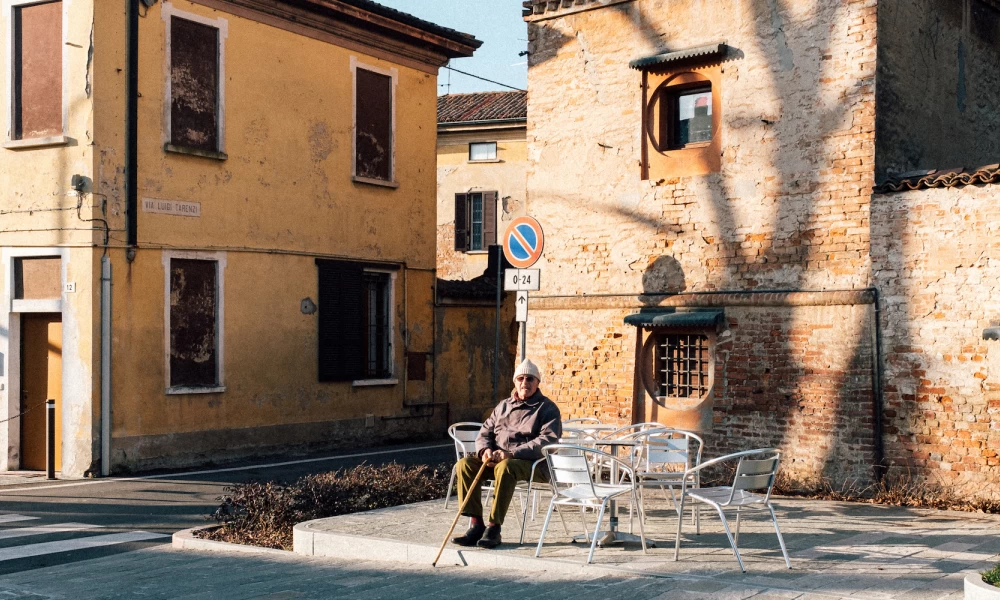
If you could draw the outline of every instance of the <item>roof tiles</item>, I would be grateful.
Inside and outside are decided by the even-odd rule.
[[[1000,164],[994,164],[971,170],[961,168],[945,170],[931,170],[905,173],[893,176],[874,187],[874,192],[883,194],[903,191],[933,188],[946,188],[961,187],[967,185],[1000,183]]]
[[[463,94],[450,94],[438,97],[437,111],[439,124],[444,123],[455,123],[512,120],[525,120],[527,116],[527,92],[521,91],[510,91],[506,92],[490,92]]]

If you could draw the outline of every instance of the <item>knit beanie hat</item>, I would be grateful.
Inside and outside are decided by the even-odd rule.
[[[519,364],[514,373],[513,380],[516,382],[517,377],[524,375],[533,376],[535,379],[540,381],[540,373],[538,368],[530,359],[526,359],[521,363]]]

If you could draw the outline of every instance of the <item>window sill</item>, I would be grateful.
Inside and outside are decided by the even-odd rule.
[[[470,164],[485,163],[500,163],[504,161],[501,159],[490,159],[476,160],[470,159],[466,162]]]
[[[364,177],[355,175],[351,177],[353,182],[395,189],[399,187],[399,183],[395,181],[389,181]]]
[[[223,161],[228,159],[227,153],[210,151],[182,146],[178,146],[167,143],[164,146],[164,151],[171,153],[182,154]]]
[[[72,139],[64,135],[55,136],[14,140],[8,140],[3,145],[4,148],[12,150],[29,149],[69,145]]]
[[[464,252],[467,254],[470,255],[488,255],[490,251],[486,250],[469,250]]]
[[[688,150],[697,149],[701,149],[709,147],[712,145],[712,141],[703,142],[691,143],[683,145],[673,146],[668,146],[666,149],[667,152],[674,151]]]
[[[388,386],[399,384],[399,379],[392,379],[374,379],[358,380],[352,381],[352,387]]]
[[[226,391],[226,386],[216,386],[214,387],[170,387],[165,390],[166,395],[206,394],[221,393]]]

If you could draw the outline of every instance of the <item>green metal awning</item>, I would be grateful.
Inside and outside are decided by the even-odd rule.
[[[697,310],[651,309],[642,309],[637,313],[626,316],[624,322],[629,325],[648,328],[703,329],[716,329],[724,323],[724,311],[720,309]]]
[[[697,47],[684,50],[663,53],[630,61],[629,66],[634,69],[642,70],[673,62],[678,62],[690,59],[706,60],[712,58],[725,56],[727,49],[725,41],[719,43]]]

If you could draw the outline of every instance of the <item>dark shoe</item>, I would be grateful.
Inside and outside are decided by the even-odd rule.
[[[501,525],[494,525],[486,528],[484,536],[479,540],[477,545],[484,548],[491,549],[496,547],[501,544]]]
[[[471,525],[464,535],[453,539],[453,542],[458,545],[468,547],[475,546],[478,541],[482,538],[486,528],[485,524],[480,523]]]

